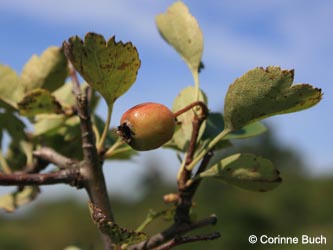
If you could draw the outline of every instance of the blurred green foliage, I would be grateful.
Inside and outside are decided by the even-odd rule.
[[[305,168],[300,156],[292,149],[286,149],[277,144],[273,134],[267,133],[257,138],[249,140],[245,145],[238,145],[238,151],[253,152],[271,159],[281,171],[283,182],[277,189],[266,193],[249,192],[228,185],[224,185],[217,181],[204,181],[195,198],[195,206],[193,210],[193,218],[203,218],[215,213],[218,218],[218,225],[204,228],[205,233],[219,231],[222,237],[214,241],[194,243],[179,247],[175,249],[209,249],[213,250],[228,249],[287,249],[333,249],[333,204],[331,196],[333,192],[333,177],[317,178],[308,177],[305,173]],[[80,247],[84,250],[102,249],[101,242],[97,231],[90,218],[87,203],[64,197],[64,200],[45,203],[37,203],[35,208],[23,216],[0,216],[0,249],[7,250],[58,250],[72,244]],[[134,229],[144,220],[149,209],[152,208],[157,211],[161,210],[167,207],[162,201],[162,196],[175,190],[175,185],[163,182],[163,177],[159,176],[158,168],[142,179],[146,192],[142,200],[138,201],[125,201],[113,198],[112,203],[117,222],[122,226]],[[258,235],[298,237],[300,239],[302,235],[317,236],[324,235],[327,239],[327,245],[276,245],[248,244],[248,237],[253,234]],[[149,234],[153,234],[160,231],[168,226],[170,222],[159,219],[148,226],[145,232]],[[201,233],[195,230],[192,234]]]

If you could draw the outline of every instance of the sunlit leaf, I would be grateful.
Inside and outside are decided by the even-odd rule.
[[[63,85],[65,80],[68,75],[67,63],[67,59],[64,54],[62,48],[52,46],[45,50],[40,57],[34,54],[25,65],[22,72],[21,77],[21,81],[27,91],[32,90],[38,88],[43,88],[52,91]]]
[[[23,188],[20,188],[16,191],[10,194],[5,194],[7,195],[0,196],[0,209],[2,209],[6,211],[7,212],[12,212],[16,210],[18,208],[28,203],[29,203],[35,199],[39,192],[39,188],[37,187],[33,187],[27,186]]]
[[[17,102],[21,100],[24,94],[24,90],[23,85],[20,84],[20,80],[15,71],[13,71],[10,67],[6,66],[0,64],[0,99],[15,108],[17,107]]]
[[[210,168],[200,174],[200,178],[215,178],[239,187],[245,189],[253,191],[260,191],[262,192],[271,190],[275,188],[280,184],[282,180],[279,175],[279,171],[273,166],[272,162],[267,159],[262,158],[252,154],[235,154],[223,159],[219,161]]]
[[[194,107],[193,109],[186,112],[177,117],[177,123],[179,124],[176,129],[176,131],[172,139],[179,149],[183,151],[186,150],[191,138],[192,132],[192,123],[195,112],[201,112],[199,111],[194,111],[199,107]],[[195,96],[195,89],[193,86],[189,86],[181,91],[174,101],[172,108],[172,111],[175,112],[194,102]],[[203,91],[199,91],[199,99],[205,103],[207,103],[207,99]],[[203,122],[199,132],[198,141],[203,133],[205,129],[205,122]]]
[[[66,114],[66,115],[70,115],[73,113],[73,109],[76,105],[76,99],[73,93],[72,89],[73,87],[71,82],[68,82],[52,92],[52,94],[61,105]],[[91,93],[90,97],[89,95],[90,101],[90,110],[93,114],[99,102],[100,96],[94,89],[90,89]],[[86,93],[86,89],[91,87],[86,83],[85,82],[80,85],[82,93]]]
[[[191,71],[198,71],[200,64],[203,51],[203,37],[202,32],[200,28],[196,19],[191,15],[187,6],[182,2],[178,1],[169,7],[166,13],[161,14],[156,17],[156,23],[159,31],[161,35],[166,41],[168,43],[175,48],[175,49],[183,58],[188,65]]]
[[[143,232],[138,232],[124,228],[121,227],[111,221],[103,214],[102,210],[97,207],[93,203],[89,202],[89,207],[91,215],[93,221],[101,231],[109,236],[115,244],[133,244],[144,240],[147,238],[146,234],[142,233]]]
[[[114,36],[106,42],[103,36],[93,33],[88,33],[83,41],[77,36],[71,38],[63,44],[67,56],[70,60],[75,68],[90,86],[98,91],[105,99],[109,106],[112,106],[115,100],[122,95],[132,86],[136,79],[137,73],[140,66],[140,60],[136,48],[129,42],[125,43],[121,42],[116,42]]]
[[[18,103],[18,107],[21,114],[21,115],[28,116],[34,116],[38,114],[46,114],[50,113],[52,114],[54,113],[59,114],[64,113],[60,104],[50,92],[44,89],[35,89],[25,94],[24,98]]]
[[[71,107],[75,105],[76,105],[76,99],[72,92],[72,85],[71,83],[67,83],[65,84],[64,84],[60,87],[54,91],[53,90],[52,94],[62,105],[63,106]]]
[[[36,116],[34,126],[34,135],[37,136],[46,133],[52,133],[58,128],[62,125],[63,125],[66,119],[65,115],[59,114],[42,114]]]
[[[67,247],[62,250],[82,250],[82,249],[76,246],[67,246]]]
[[[20,144],[22,152],[25,154],[26,158],[26,165],[32,165],[33,163],[33,153],[34,145],[30,142],[23,140],[21,140]]]
[[[321,100],[322,94],[320,89],[314,88],[310,85],[306,84],[300,84],[291,86],[293,82],[294,74],[293,70],[282,70],[278,67],[270,67],[265,68],[256,68],[248,72],[231,84],[226,95],[224,109],[224,118],[226,128],[230,130],[237,130],[252,122],[260,120],[273,115],[282,114],[299,111],[310,107],[316,104]]]
[[[78,116],[67,117],[63,115],[54,115],[39,115],[35,117],[39,120],[34,124],[34,137],[37,142],[43,142],[43,146],[47,146],[52,148],[61,154],[71,156],[72,158],[79,159],[82,157],[82,149],[80,145],[82,144],[80,129],[80,124]]]

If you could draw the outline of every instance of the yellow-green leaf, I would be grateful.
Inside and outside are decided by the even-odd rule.
[[[7,212],[12,212],[16,210],[18,208],[34,200],[38,194],[39,193],[39,189],[38,187],[26,186],[25,188],[19,189],[13,193],[4,195],[0,197],[0,209],[2,209],[6,211]]]
[[[68,75],[67,60],[61,48],[52,46],[45,50],[41,56],[33,55],[30,59],[25,65],[22,72],[21,77],[21,81],[27,91],[38,88],[43,88],[52,91],[56,89],[61,86],[64,82]]]
[[[321,100],[322,94],[320,89],[315,88],[308,84],[300,84],[291,86],[293,82],[294,74],[294,70],[282,70],[278,67],[271,66],[266,68],[256,68],[248,72],[231,84],[226,95],[224,109],[224,118],[226,130],[235,130],[240,129],[246,125],[273,115],[289,113],[299,111],[313,106]]]
[[[210,168],[200,174],[200,178],[206,178],[210,177],[215,178],[239,187],[245,189],[253,191],[260,191],[262,192],[271,190],[275,188],[280,184],[282,180],[279,175],[279,172],[269,160],[252,154],[235,154],[230,156],[219,161]]]
[[[22,98],[24,94],[24,89],[22,85],[21,86],[19,78],[16,73],[16,72],[11,69],[10,67],[2,65],[0,65],[0,99],[15,108],[17,108],[17,102],[22,99]]]
[[[39,114],[41,115],[36,115],[35,119],[34,128],[34,136],[38,136],[43,134],[46,133],[50,133],[55,132],[58,128],[64,124],[66,120],[66,116],[62,114]]]
[[[203,37],[202,32],[198,24],[197,20],[193,17],[189,11],[188,7],[182,2],[178,1],[169,7],[166,13],[161,14],[156,17],[156,23],[159,31],[161,35],[182,57],[188,65],[192,72],[200,70],[199,68],[203,51]]]
[[[106,42],[103,36],[93,33],[88,33],[82,41],[78,36],[72,37],[67,42],[65,41],[63,45],[64,46],[66,55],[72,63],[75,68],[90,86],[98,91],[105,99],[109,107],[112,106],[116,99],[122,95],[132,86],[136,79],[137,73],[140,66],[140,60],[136,48],[129,42],[125,43],[121,42],[116,42],[114,36]]]
[[[37,121],[34,125],[34,131],[33,136],[39,141],[43,142],[43,145],[47,146],[52,148],[58,152],[64,155],[70,155],[72,158],[79,159],[82,157],[82,151],[78,145],[82,145],[80,130],[80,122],[78,116],[67,117],[64,115],[51,115],[40,115],[36,116]]]
[[[76,105],[76,99],[72,92],[72,84],[70,83],[66,83],[54,91],[53,90],[52,94],[62,105],[63,106],[71,107]]]
[[[28,116],[34,116],[38,114],[54,114],[52,113],[60,114],[63,112],[60,104],[50,92],[44,89],[35,89],[25,94],[24,98],[18,103],[18,107],[21,114],[21,115]]]

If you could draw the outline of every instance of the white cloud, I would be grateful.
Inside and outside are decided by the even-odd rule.
[[[246,18],[240,14],[247,16],[252,15],[264,15],[274,10],[274,12],[271,16],[267,16],[264,20],[271,23],[272,31],[282,44],[276,42],[263,39],[259,39],[254,34],[252,37],[242,33],[238,33],[219,23],[207,23],[205,32],[208,36],[206,40],[207,48],[205,52],[209,53],[210,58],[214,58],[215,61],[222,61],[231,67],[246,68],[250,65],[254,65],[277,64],[285,62],[296,65],[311,64],[312,59],[325,51],[330,51],[333,43],[333,32],[329,32],[330,28],[329,26],[333,21],[331,11],[333,8],[333,2],[317,2],[310,5],[301,6],[300,1],[265,1],[257,0],[255,1],[243,1],[241,3],[233,1],[229,1],[225,4],[228,8],[237,9],[238,16],[234,19],[239,19],[238,22],[246,22]],[[221,1],[221,8],[226,1]]]
[[[32,0],[27,1],[23,0],[15,0],[11,1],[4,1],[0,2],[0,8],[4,11],[29,17],[52,25],[71,26],[71,25],[109,27],[107,26],[117,27],[118,30],[130,30],[130,32],[142,38],[146,37],[147,40],[153,36],[156,31],[154,25],[154,14],[153,9],[159,6],[159,3],[151,3],[151,1],[140,1],[140,4],[125,0],[121,1],[103,0],[98,0],[94,1],[88,0],[60,0],[54,1]]]
[[[333,4],[328,1],[318,1],[307,4],[300,0],[274,0],[270,1],[262,0],[245,0],[239,1],[228,0],[209,3],[187,3],[192,8],[196,8],[194,12],[201,14],[200,9],[204,4],[207,10],[228,9],[230,18],[234,18],[235,22],[245,22],[249,16],[265,16],[264,21],[272,24],[273,34],[282,38],[288,44],[286,48],[273,42],[269,43],[254,36],[249,37],[225,26],[218,16],[206,16],[203,20],[205,39],[205,57],[220,63],[222,62],[231,67],[237,67],[246,68],[250,65],[263,65],[270,62],[295,61],[300,64],[308,57],[317,53],[318,49],[325,49],[333,43],[333,34],[328,32],[328,25],[332,22],[331,11]],[[0,9],[17,13],[47,22],[64,25],[74,23],[84,26],[85,25],[93,24],[103,27],[111,26],[123,31],[127,31],[149,46],[159,50],[162,44],[159,39],[154,22],[155,15],[165,10],[168,4],[157,1],[144,0],[139,3],[127,0],[100,0],[96,1],[86,0],[60,0],[56,1],[30,0],[14,0],[10,1],[1,1]]]

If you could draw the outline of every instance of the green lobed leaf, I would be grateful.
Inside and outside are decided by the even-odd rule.
[[[200,28],[196,19],[191,15],[187,6],[182,2],[178,1],[169,7],[166,13],[161,14],[156,17],[156,23],[159,31],[161,35],[166,41],[168,43],[175,48],[175,49],[182,57],[188,65],[192,72],[199,70],[200,66],[201,59],[203,51],[203,37],[202,32]]]
[[[72,37],[67,42],[65,41],[63,45],[66,55],[72,63],[74,67],[91,87],[97,90],[105,99],[109,107],[112,106],[116,99],[122,95],[132,86],[136,79],[137,73],[141,63],[139,57],[137,50],[130,42],[125,43],[121,42],[116,42],[114,37],[111,38],[106,42],[103,36],[93,33],[87,33],[83,42],[78,36]]]
[[[266,68],[256,68],[248,72],[231,84],[226,95],[224,109],[224,119],[226,128],[230,130],[236,130],[241,128],[248,124],[274,115],[294,112],[309,108],[316,104],[321,100],[322,94],[320,89],[314,88],[310,85],[306,84],[300,84],[291,86],[294,78],[294,70],[282,70],[278,67],[271,66]]]
[[[29,203],[35,199],[39,192],[39,187],[26,186],[22,188],[20,188],[16,191],[10,194],[5,194],[7,195],[0,196],[0,209],[2,209],[6,211],[7,212],[13,212],[18,208],[28,203]]]
[[[59,114],[63,113],[63,111],[61,105],[56,99],[48,90],[42,89],[35,89],[26,93],[22,100],[18,103],[18,108],[19,110],[21,115],[26,116],[34,116],[38,114],[52,114],[54,113]]]
[[[121,227],[111,221],[103,214],[102,210],[97,207],[92,203],[90,202],[88,203],[91,216],[93,221],[103,233],[107,234],[112,239],[113,243],[118,244],[134,244],[138,242],[144,241],[148,237],[144,233],[131,230]]]
[[[193,109],[186,112],[177,117],[177,123],[179,124],[177,127],[172,140],[179,150],[184,151],[186,150],[190,141],[192,133],[192,123],[195,112],[196,106]],[[194,98],[196,91],[193,86],[188,86],[180,92],[178,96],[175,99],[172,107],[172,111],[175,112],[194,102]],[[203,91],[200,90],[199,95],[199,99],[205,103],[207,103],[207,98]],[[206,123],[207,122],[203,122],[199,132],[198,139],[199,141],[205,129]]]
[[[221,160],[210,168],[200,174],[200,178],[207,178],[209,177],[218,179],[230,184],[237,186],[241,188],[253,191],[258,191],[263,192],[271,190],[275,188],[280,184],[282,180],[279,175],[279,172],[269,160],[252,154],[242,154],[238,153],[240,154],[235,154]]]
[[[6,66],[0,64],[0,99],[15,108],[17,108],[17,102],[22,99],[22,98],[24,94],[24,88],[22,84],[20,84],[20,80],[15,71],[13,71],[10,67]]]
[[[26,91],[32,90],[38,88],[43,88],[52,91],[60,87],[64,82],[68,75],[67,59],[65,56],[62,48],[51,46],[44,51],[40,57],[33,55],[25,65],[22,72],[21,77],[21,81],[24,86]]]

